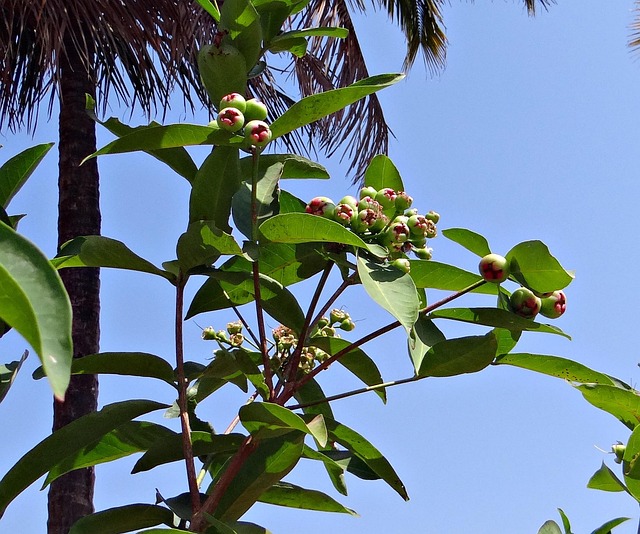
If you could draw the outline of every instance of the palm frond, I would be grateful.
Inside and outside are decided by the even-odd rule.
[[[525,0],[525,4],[527,11],[531,16],[536,14],[537,4],[546,10],[552,5],[556,4],[556,0]]]
[[[634,13],[635,17],[633,21],[630,26],[631,33],[628,45],[632,50],[636,51],[640,50],[640,0],[635,1]]]

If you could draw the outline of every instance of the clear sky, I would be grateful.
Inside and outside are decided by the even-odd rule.
[[[419,209],[441,213],[440,228],[467,227],[486,235],[495,253],[505,253],[518,242],[541,238],[566,268],[576,270],[576,280],[568,289],[568,313],[555,323],[574,338],[526,334],[519,350],[565,356],[636,385],[638,379],[637,318],[636,301],[640,291],[635,275],[640,256],[637,244],[638,158],[640,131],[640,64],[627,47],[633,2],[565,1],[530,19],[516,0],[507,2],[454,2],[443,9],[450,42],[446,71],[430,78],[418,63],[405,81],[379,94],[395,137],[390,153]],[[335,403],[336,418],[363,434],[387,456],[408,488],[412,500],[405,504],[386,484],[349,478],[350,497],[336,496],[321,470],[303,463],[290,481],[328,492],[361,514],[360,518],[257,506],[245,517],[280,533],[368,532],[465,533],[532,533],[563,507],[577,533],[588,532],[615,516],[635,518],[613,532],[636,532],[639,509],[629,496],[586,489],[587,481],[603,460],[619,472],[611,457],[597,450],[627,439],[630,432],[613,417],[589,405],[568,383],[540,375],[502,367],[460,377],[428,380],[390,390],[387,407],[373,394]],[[174,242],[185,227],[189,184],[147,156],[127,155],[100,159],[104,235],[125,241],[132,250],[158,264],[175,256]],[[136,274],[103,270],[102,351],[145,351],[171,358],[171,288],[165,281]],[[0,410],[2,425],[0,473],[4,473],[24,452],[46,436],[51,424],[51,400],[47,385],[29,378],[38,361],[33,354]],[[167,497],[186,488],[180,467],[130,477],[135,457],[97,468],[96,507],[101,509],[131,502],[153,502],[156,487]],[[12,205],[11,213],[28,212],[20,229],[50,255],[55,253],[57,161],[53,151]],[[358,19],[358,28],[371,73],[394,72],[401,68],[404,45],[401,35],[380,12]],[[46,495],[36,484],[12,504],[0,524],[0,532],[45,533]],[[133,397],[172,401],[170,389],[161,386],[147,387],[140,380],[103,378],[101,382],[101,405]],[[412,371],[400,334],[365,349],[378,363],[386,380],[407,377]],[[320,193],[338,197],[355,192],[338,161],[331,161],[332,181],[283,184],[305,200]],[[57,125],[42,119],[34,138],[21,134],[0,136],[2,161],[29,145],[56,140]],[[389,320],[356,290],[342,303],[357,321],[357,335]],[[222,431],[244,398],[229,387],[229,392],[202,405],[201,414]],[[436,259],[474,271],[478,259],[441,236],[432,242]],[[204,362],[215,347],[200,340],[198,326],[191,320],[186,326],[188,358]],[[19,358],[26,344],[13,333],[0,341],[0,362]],[[320,377],[328,394],[359,386],[340,372]],[[223,314],[196,317],[198,324],[223,328],[230,316]],[[475,334],[477,329],[447,327],[451,335]],[[473,297],[459,303],[493,305],[491,299]],[[112,114],[129,121],[128,111],[114,106]],[[184,118],[177,98],[172,121]],[[202,113],[188,122],[207,123],[208,117]],[[111,138],[101,131],[100,145]]]

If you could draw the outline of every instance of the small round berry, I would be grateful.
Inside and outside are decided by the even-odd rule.
[[[479,268],[480,274],[485,281],[495,283],[501,283],[508,279],[510,273],[509,262],[507,259],[502,256],[495,254],[488,254],[482,258],[479,264]]]
[[[404,258],[398,258],[391,262],[391,265],[395,268],[403,272],[408,274],[410,272],[411,266],[410,262],[408,259]]]
[[[425,215],[426,218],[436,224],[438,223],[440,219],[440,215],[434,211],[432,210]]]
[[[550,296],[541,299],[541,305],[540,314],[548,318],[555,319],[563,315],[566,310],[566,297],[563,291],[558,290],[553,292]]]
[[[406,192],[402,191],[401,192],[397,192],[395,202],[395,207],[398,212],[403,212],[408,209],[409,209],[413,202],[413,198],[406,193]]]
[[[395,202],[397,195],[393,189],[389,188],[384,188],[379,190],[375,196],[375,200],[381,205],[383,210],[388,210],[395,207]]]
[[[415,248],[414,247],[413,252],[419,259],[426,260],[431,260],[433,252],[431,248],[425,247],[423,248]]]
[[[219,127],[224,130],[233,133],[239,131],[244,125],[245,120],[242,112],[235,108],[231,107],[227,107],[220,111],[216,120]]]
[[[260,120],[254,120],[247,122],[244,128],[244,138],[252,145],[258,147],[265,147],[271,140],[273,135],[268,125],[264,122]]]
[[[327,197],[320,196],[313,198],[305,208],[306,213],[314,215],[318,215],[327,218],[333,218],[335,211],[335,205],[331,199]]]
[[[256,120],[264,120],[267,118],[268,112],[266,105],[262,102],[254,98],[253,98],[246,101],[246,108],[244,112],[247,121]]]
[[[219,105],[219,109],[221,110],[229,107],[237,109],[244,114],[246,107],[246,100],[241,94],[237,93],[230,93],[222,98]]]
[[[367,196],[372,198],[372,199],[376,197],[377,191],[376,189],[370,186],[364,186],[360,191],[359,197],[362,199]]]
[[[541,299],[535,295],[529,288],[520,287],[511,294],[509,301],[511,310],[518,315],[525,318],[532,319],[539,313],[541,306]]]

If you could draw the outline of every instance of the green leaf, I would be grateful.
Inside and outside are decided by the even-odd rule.
[[[634,479],[634,481],[640,480],[640,454],[640,425],[635,427],[627,443],[623,457],[623,473],[626,481],[629,482],[629,479]]]
[[[196,0],[196,2],[215,20],[213,21],[220,22],[220,13],[217,7],[209,0]]]
[[[273,403],[253,402],[242,407],[239,412],[240,420],[245,428],[258,439],[277,437],[295,430],[311,435],[318,441],[321,447],[326,446],[327,438],[326,428],[322,422],[322,416],[317,416],[307,423],[298,415],[288,409]]]
[[[349,31],[348,29],[340,27],[318,27],[314,28],[303,28],[305,29],[287,31],[280,34],[272,39],[270,43],[276,43],[278,40],[293,37],[304,37],[321,36],[337,38],[344,38],[348,37]]]
[[[0,222],[0,319],[20,333],[33,348],[38,355],[45,370],[54,394],[59,400],[63,400],[70,378],[70,371],[72,356],[71,325],[71,305],[61,279],[49,261],[39,249],[4,223]]]
[[[356,512],[345,507],[334,499],[320,491],[307,489],[289,483],[281,482],[276,484],[264,492],[259,499],[259,502],[292,508],[328,512],[346,513],[355,516],[359,516]]]
[[[357,347],[353,347],[350,351],[339,358],[338,362],[346,368],[368,386],[379,384],[383,382],[382,377],[378,368],[374,361],[362,350]],[[315,336],[308,341],[309,345],[319,348],[332,356],[351,345],[349,341],[344,339],[333,337]],[[386,392],[383,388],[374,391],[386,403]]]
[[[423,315],[420,315],[411,332],[408,340],[409,352],[416,373],[417,373],[425,357],[432,346],[446,339],[443,333],[437,327],[434,322]]]
[[[217,228],[214,221],[203,221],[190,222],[186,232],[180,236],[177,246],[177,256],[182,271],[186,273],[192,268],[202,266],[210,266],[222,255],[241,255],[242,251],[235,239],[229,234]]]
[[[205,220],[213,221],[216,227],[230,234],[229,218],[231,213],[231,199],[241,185],[241,171],[239,165],[238,149],[230,147],[216,146],[207,157],[198,171],[194,180],[189,205],[189,223]]]
[[[294,104],[290,108],[271,124],[271,130],[275,139],[316,121],[344,108],[349,105],[375,92],[390,86],[405,78],[403,74],[384,74],[364,79],[345,88],[326,91],[306,97]]]
[[[404,186],[399,172],[390,158],[383,154],[379,154],[374,157],[369,164],[365,172],[364,185],[371,187],[379,191],[384,188],[390,188],[396,191],[404,191]]]
[[[322,462],[335,489],[340,493],[345,496],[348,494],[344,475],[345,468],[324,453],[315,450],[305,445],[303,454],[303,458],[309,459]]]
[[[305,38],[292,36],[283,39],[275,38],[270,44],[268,50],[273,53],[288,52],[299,58],[303,57],[307,53],[308,42]]]
[[[258,161],[258,175],[263,176],[267,169],[277,163],[283,164],[281,179],[329,179],[330,176],[326,168],[320,164],[304,157],[294,154],[261,154]],[[252,175],[253,161],[253,157],[249,156],[240,159],[241,176],[248,177]]]
[[[0,207],[6,209],[11,200],[24,184],[54,144],[52,143],[38,145],[27,149],[6,161],[0,168]]]
[[[630,518],[624,517],[620,517],[615,519],[608,521],[601,526],[594,530],[591,534],[611,534],[611,530],[617,526],[631,519]]]
[[[162,524],[169,526],[173,525],[173,512],[165,507],[148,504],[132,504],[130,505],[103,510],[81,518],[69,529],[69,534],[118,534]],[[163,529],[153,529],[164,533],[171,532]]]
[[[109,143],[86,158],[83,162],[98,156],[139,151],[149,152],[157,150],[187,146],[208,145],[241,146],[245,143],[244,137],[230,133],[213,126],[196,125],[183,123],[164,126],[157,126],[136,130],[131,133]]]
[[[517,245],[508,252],[506,257],[510,262],[511,276],[523,285],[537,292],[544,293],[562,289],[571,283],[574,277],[562,267],[556,258],[551,255],[546,245],[539,241],[527,241]]]
[[[360,458],[348,450],[329,449],[322,452],[351,474],[363,480],[379,480],[381,477],[374,471]]]
[[[101,437],[98,441],[75,452],[50,469],[41,489],[49,485],[52,481],[73,470],[96,465],[117,460],[135,453],[146,451],[155,443],[166,439],[177,434],[167,428],[150,422],[131,421],[123,424]]]
[[[495,335],[491,332],[484,336],[471,336],[442,341],[434,345],[425,355],[417,375],[423,377],[440,377],[455,376],[461,374],[478,372],[490,365],[496,356],[497,342]]]
[[[549,520],[542,525],[537,534],[563,534],[558,524],[555,521]]]
[[[280,213],[305,213],[306,203],[287,191],[280,189]]]
[[[225,0],[220,9],[220,22],[218,26],[218,31],[223,30],[227,30],[232,43],[242,54],[246,61],[246,65],[249,70],[256,64],[261,54],[262,34],[262,28],[260,22],[260,17],[253,5],[249,0]]]
[[[359,458],[377,475],[382,479],[401,496],[404,500],[408,500],[409,498],[404,485],[391,465],[378,449],[362,436],[353,430],[337,421],[330,419],[325,419],[331,440],[338,443],[350,451]],[[303,416],[306,419],[311,416]]]
[[[0,482],[0,518],[4,513],[7,507],[13,499],[44,474],[72,454],[91,444],[124,423],[149,412],[169,407],[167,405],[147,400],[130,400],[108,405],[99,411],[90,413],[74,420],[47,437],[18,460]]]
[[[367,248],[367,244],[362,239],[340,224],[334,221],[318,216],[305,213],[289,213],[274,216],[261,224],[260,231],[265,237],[273,242],[288,243],[329,242],[355,246],[361,248]]]
[[[410,276],[396,268],[375,263],[358,255],[357,262],[357,269],[359,277],[367,293],[373,300],[390,313],[400,322],[408,333],[418,318],[419,304],[419,299],[414,282]]]
[[[267,168],[262,176],[260,176],[256,185],[256,209],[258,224],[278,213],[279,207],[278,196],[279,198],[279,190],[278,186],[281,176],[283,168],[283,163],[277,162]],[[232,216],[237,229],[250,240],[253,240],[259,236],[252,236],[252,188],[251,183],[245,181],[241,184],[240,188],[234,195],[232,201]]]
[[[271,0],[253,0],[253,4],[260,16],[265,44],[269,43],[271,39],[280,32],[287,18],[303,9],[309,2],[309,0],[281,0],[274,2]]]
[[[453,228],[443,230],[442,233],[445,237],[457,243],[478,256],[483,257],[491,253],[490,247],[486,239],[481,235],[470,230],[462,228]]]
[[[295,398],[299,404],[313,403],[313,406],[308,406],[303,408],[303,412],[306,414],[313,415],[321,414],[325,417],[333,418],[333,414],[330,403],[326,402],[326,396],[318,383],[315,379],[311,379],[295,392]]]
[[[20,360],[14,361],[7,364],[6,365],[0,364],[0,402],[2,402],[6,396],[10,388],[14,381],[17,374],[28,355],[28,351],[25,350]]]
[[[466,271],[454,266],[433,261],[417,260],[410,260],[411,269],[409,274],[418,288],[428,288],[451,291],[460,291],[478,282],[482,279],[479,275]],[[498,289],[495,284],[487,283],[475,289],[473,292],[477,293],[492,294],[494,295],[498,293]]]
[[[184,459],[184,454],[182,446],[182,434],[174,433],[153,444],[137,462],[132,469],[132,474],[150,470],[160,465],[179,461]],[[195,431],[191,433],[194,456],[216,455],[231,456],[236,452],[247,436],[238,433],[224,434],[213,434],[209,432]]]
[[[447,309],[440,309],[430,313],[428,317],[434,319],[440,318],[481,325],[501,328],[513,331],[525,331],[545,333],[560,335],[568,339],[572,338],[556,327],[539,323],[519,316],[511,312],[497,308],[449,308]]]
[[[165,278],[173,283],[176,275],[158,268],[151,263],[132,252],[124,243],[110,238],[95,235],[74,238],[63,245],[58,254],[51,262],[58,269],[73,267],[104,267],[130,270],[157,275]]]
[[[305,433],[297,431],[292,431],[285,435],[260,441],[255,449],[243,463],[232,484],[224,492],[214,515],[219,519],[228,521],[238,519],[255,503],[266,490],[278,482],[292,470],[298,462],[302,454]],[[225,474],[221,474],[218,479],[223,478]]]
[[[496,337],[498,344],[497,354],[505,355],[515,348],[522,334],[522,331],[513,331],[499,328],[495,328],[493,331]]]
[[[632,430],[637,426],[640,421],[640,396],[633,390],[622,389],[618,387],[604,384],[582,384],[574,387],[580,390],[586,400],[596,407],[609,413],[618,419],[626,426]]]
[[[614,381],[608,376],[604,374],[593,370],[577,362],[567,359],[555,356],[525,353],[512,353],[508,354],[503,354],[497,357],[495,363],[497,365],[509,365],[526,369],[570,381],[576,383],[595,383],[609,385],[615,385]]]
[[[174,387],[175,379],[173,368],[167,361],[157,356],[146,353],[132,352],[126,353],[107,352],[95,354],[73,359],[71,369],[71,374],[110,374],[128,376],[135,376],[159,379]],[[33,374],[33,379],[41,379],[44,375],[40,367]]]
[[[192,182],[197,171],[197,167],[188,152],[182,147],[145,151],[150,155],[167,165],[178,174],[183,177]],[[95,102],[90,95],[86,95],[87,101],[87,112],[94,121],[103,126],[116,136],[122,137],[131,133],[145,129],[161,126],[158,122],[152,122],[148,125],[135,127],[131,127],[122,123],[117,118],[112,117],[104,121],[99,120],[95,113]]]

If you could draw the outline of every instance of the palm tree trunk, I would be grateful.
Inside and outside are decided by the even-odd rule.
[[[96,150],[95,124],[85,111],[85,93],[94,94],[95,90],[85,67],[76,53],[76,47],[70,42],[65,48],[66,57],[61,58],[60,108],[59,123],[59,199],[58,246],[74,237],[82,235],[96,235],[100,233],[100,217],[97,163],[95,159],[80,166],[81,161]],[[78,269],[62,269],[61,275],[71,301],[73,312],[72,332],[75,358],[99,352],[99,270],[91,268]],[[94,468],[86,468],[70,472],[52,483],[48,497],[48,534],[67,534],[74,521],[93,512]],[[80,417],[97,409],[98,381],[95,375],[77,375],[72,377],[64,402],[54,401],[54,431]]]

